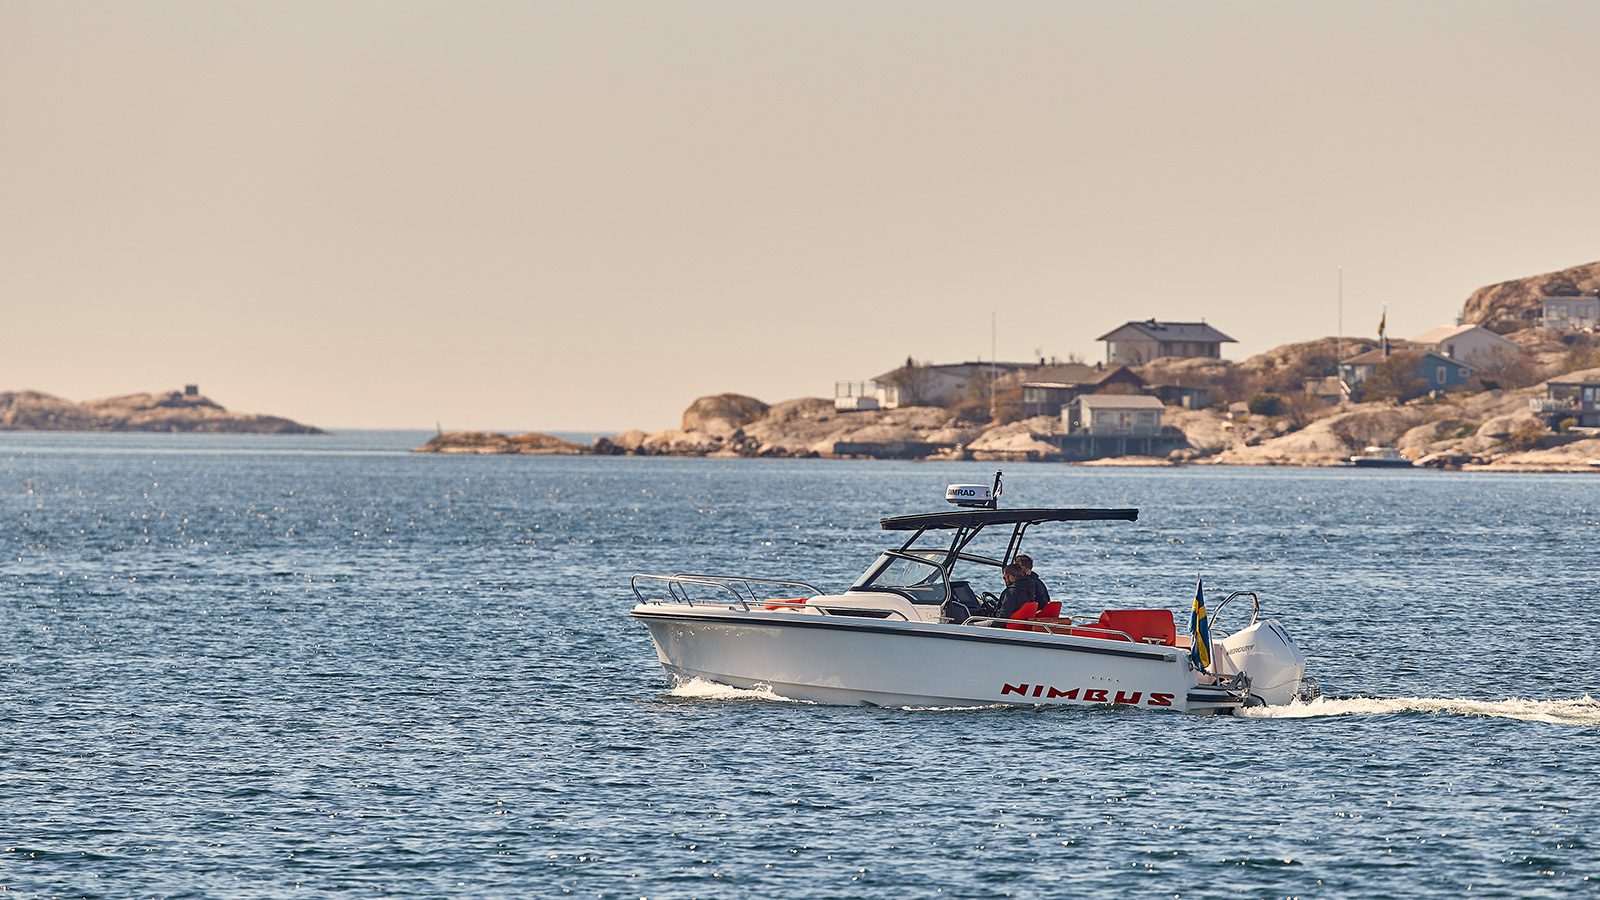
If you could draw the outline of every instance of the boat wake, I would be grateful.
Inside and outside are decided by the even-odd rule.
[[[1255,718],[1300,718],[1400,714],[1408,713],[1515,719],[1523,721],[1585,726],[1600,726],[1600,701],[1587,696],[1568,700],[1534,700],[1512,699],[1497,701],[1484,701],[1454,698],[1382,698],[1360,697],[1338,698],[1321,697],[1307,703],[1297,702],[1281,706],[1247,708],[1238,711],[1236,715]]]
[[[792,699],[778,695],[767,686],[745,689],[721,684],[698,678],[693,678],[679,683],[668,692],[668,696],[679,699],[703,701],[758,701],[784,703],[796,703],[814,705],[809,701]]]

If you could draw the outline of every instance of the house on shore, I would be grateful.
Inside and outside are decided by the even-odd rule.
[[[1340,376],[1329,375],[1320,377],[1308,378],[1303,380],[1303,391],[1305,395],[1312,397],[1329,405],[1336,405],[1348,399],[1348,391],[1345,383]]]
[[[1541,306],[1541,313],[1538,323],[1538,327],[1559,330],[1577,330],[1600,327],[1600,294],[1581,294],[1568,296],[1543,296]]]
[[[1152,319],[1135,322],[1131,321],[1097,338],[1107,344],[1106,364],[1138,365],[1163,357],[1221,359],[1220,345],[1236,340],[1204,322],[1162,322]]]
[[[1600,427],[1600,376],[1575,379],[1553,379],[1546,384],[1546,397],[1530,399],[1530,410],[1553,428],[1566,419],[1573,419],[1581,427]]]
[[[1038,367],[1037,363],[971,361],[951,364],[920,364],[908,359],[905,365],[875,377],[871,381],[883,387],[878,396],[879,408],[896,408],[902,406],[944,406],[959,398],[963,393],[987,386],[991,380]]]
[[[835,384],[834,406],[837,411],[844,412],[866,411],[896,408],[898,404],[898,395],[893,389],[876,381],[840,381]]]
[[[1154,437],[1161,434],[1163,405],[1158,398],[1146,395],[1088,394],[1079,397],[1062,411],[1063,421],[1069,433],[1108,436]]]
[[[1462,362],[1476,369],[1490,368],[1499,363],[1513,359],[1524,351],[1514,342],[1482,326],[1464,324],[1438,327],[1417,336],[1410,341],[1410,345],[1417,348],[1435,351],[1448,358]]]
[[[1462,386],[1477,373],[1472,366],[1432,350],[1409,347],[1396,350],[1392,347],[1388,354],[1381,347],[1344,360],[1340,365],[1340,379],[1355,393],[1360,393],[1362,385],[1376,373],[1379,367],[1387,363],[1403,366],[1403,370],[1414,375],[1419,382],[1418,394],[1433,391],[1447,391]]]
[[[1209,405],[1210,399],[1209,388],[1175,384],[1153,384],[1146,387],[1146,393],[1159,399],[1165,405],[1194,410],[1206,409]]]
[[[1026,417],[1060,415],[1063,409],[1082,395],[1104,393],[1139,394],[1148,387],[1143,379],[1126,366],[1089,365],[1078,363],[1044,366],[1028,374],[1022,385],[1022,414]]]

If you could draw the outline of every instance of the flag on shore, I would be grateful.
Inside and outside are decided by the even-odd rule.
[[[1203,593],[1202,580],[1198,578],[1191,616],[1190,629],[1192,638],[1190,656],[1195,667],[1202,670],[1208,670],[1211,662],[1211,644],[1207,614]]]

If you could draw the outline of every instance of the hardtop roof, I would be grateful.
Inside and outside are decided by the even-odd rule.
[[[1016,508],[1012,509],[978,509],[956,510],[881,518],[880,523],[881,529],[903,531],[933,529],[951,529],[995,525],[1035,524],[1058,521],[1137,521],[1139,511],[1135,508]]]

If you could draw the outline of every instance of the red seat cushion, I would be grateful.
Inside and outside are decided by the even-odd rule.
[[[1038,603],[1030,601],[1021,605],[1009,618],[1024,620],[1032,620],[1039,612]],[[1018,623],[1008,623],[1007,628],[1018,630],[1026,630],[1032,627],[1027,625]]]
[[[1131,610],[1104,610],[1100,616],[1099,627],[1124,632],[1137,642],[1154,642],[1169,646],[1175,645],[1176,632],[1174,619],[1171,610],[1159,609],[1135,609]],[[1120,636],[1106,636],[1120,639]]]
[[[1045,604],[1038,614],[1038,617],[1045,618],[1056,618],[1060,616],[1062,608],[1061,602],[1052,600]]]

